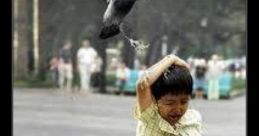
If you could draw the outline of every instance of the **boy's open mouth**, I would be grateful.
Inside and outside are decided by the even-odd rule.
[[[174,121],[174,122],[179,120],[181,117],[181,115],[169,115],[169,119],[172,121]]]

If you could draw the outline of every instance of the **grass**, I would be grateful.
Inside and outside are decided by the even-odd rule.
[[[233,78],[232,85],[232,89],[235,90],[240,90],[241,88],[241,90],[246,88],[246,80],[241,78]]]
[[[246,80],[241,78],[233,78],[232,85],[232,90],[231,88],[230,94],[236,95],[241,94],[246,90]]]
[[[49,74],[48,73],[45,79],[46,80],[42,80],[38,78],[33,76],[21,77],[20,78],[13,81],[13,85],[16,87],[33,88],[49,88],[53,87],[53,84],[51,80],[51,75]],[[106,85],[109,86],[114,86],[116,81],[116,76],[114,72],[107,72],[106,77]],[[80,86],[80,78],[78,73],[74,73],[73,82],[73,86]]]
[[[51,81],[49,80],[43,80],[45,81],[41,80],[32,78],[26,78],[24,79],[19,79],[14,81],[13,84],[14,86],[19,87],[34,88],[49,88],[53,86]]]

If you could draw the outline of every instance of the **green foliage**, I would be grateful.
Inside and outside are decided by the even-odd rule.
[[[115,72],[107,72],[106,75],[106,81],[107,79],[106,84],[108,86],[114,86],[116,82],[116,76]]]
[[[40,80],[40,78],[33,76],[26,76],[28,77],[23,77],[15,80],[13,81],[13,85],[16,87],[21,87],[36,88],[49,88],[53,86],[51,80]]]
[[[242,90],[246,88],[246,80],[241,78],[233,78],[232,85],[232,90]]]

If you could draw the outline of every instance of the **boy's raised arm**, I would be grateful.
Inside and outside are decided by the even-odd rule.
[[[145,110],[147,108],[152,104],[152,95],[150,86],[153,84],[164,71],[173,64],[177,65],[181,65],[187,67],[189,66],[182,60],[178,57],[174,55],[167,55],[167,56],[146,70],[140,79],[138,80],[137,85],[137,92],[136,90],[137,96],[137,101],[141,112]]]

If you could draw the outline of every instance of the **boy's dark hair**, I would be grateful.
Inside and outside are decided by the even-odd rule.
[[[177,95],[180,94],[184,94],[191,95],[192,93],[193,80],[191,75],[189,71],[186,67],[175,65],[173,65],[169,67],[167,71],[163,72],[159,77],[151,86],[152,93],[156,100],[158,100],[163,96],[167,94]]]

